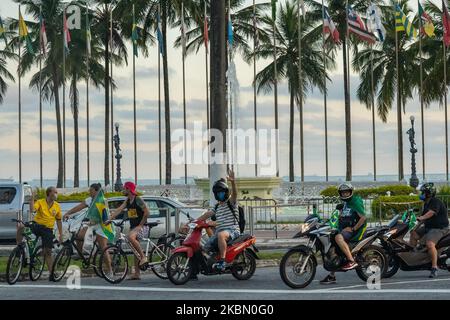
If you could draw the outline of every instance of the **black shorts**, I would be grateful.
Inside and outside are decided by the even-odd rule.
[[[53,247],[53,238],[54,240],[53,230],[46,227],[42,225],[36,223],[32,223],[30,227],[31,231],[37,236],[35,237],[40,237],[42,240],[42,247],[45,248],[52,249]]]

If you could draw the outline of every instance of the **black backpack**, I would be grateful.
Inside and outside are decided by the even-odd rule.
[[[238,223],[240,231],[240,233],[243,233],[245,229],[245,225],[246,223],[245,218],[245,214],[244,209],[242,206],[238,206],[238,217],[237,217],[234,209],[230,202],[231,201],[227,201],[228,206],[230,210],[233,214]],[[215,207],[215,211],[217,211],[218,205],[220,204],[216,203]],[[214,221],[216,220],[215,214],[211,219]]]

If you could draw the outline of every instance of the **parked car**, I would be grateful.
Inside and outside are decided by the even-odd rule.
[[[16,224],[10,220],[19,218],[27,220],[29,215],[29,201],[31,200],[32,188],[29,184],[11,183],[0,183],[0,240],[6,240],[15,239],[16,235]]]

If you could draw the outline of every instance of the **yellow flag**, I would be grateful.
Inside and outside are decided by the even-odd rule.
[[[28,35],[28,30],[25,22],[20,12],[19,13],[19,36],[23,37],[27,37]]]

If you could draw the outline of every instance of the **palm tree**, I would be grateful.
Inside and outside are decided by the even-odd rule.
[[[301,100],[306,98],[306,93],[314,87],[318,87],[322,92],[326,89],[323,79],[324,70],[322,58],[322,25],[317,23],[317,19],[308,13],[305,20],[302,23],[301,40],[303,49],[302,52],[302,70],[303,78],[301,91],[299,83],[299,73],[298,26],[297,1],[293,0],[288,0],[285,5],[281,5],[278,14],[276,24],[276,29],[277,57],[276,62],[278,69],[278,77],[287,79],[290,96],[290,118],[289,141],[289,178],[292,183],[294,180],[294,162],[293,158],[294,122],[294,115],[295,105],[300,106]],[[255,82],[259,91],[269,92],[272,90],[275,77],[274,70],[274,62],[271,62],[257,74]],[[247,56],[246,59],[251,60],[254,54],[258,59],[269,59],[273,54],[273,42],[269,37],[265,36],[256,51]],[[271,34],[272,26],[272,16],[266,16],[262,18],[263,22],[263,33],[267,35]],[[327,60],[327,65],[333,68],[334,62],[328,55]]]
[[[50,0],[42,2],[42,15],[46,22],[48,46],[48,51],[46,56],[36,55],[25,49],[21,58],[20,76],[24,76],[40,59],[43,63],[42,68],[42,92],[44,100],[54,101],[55,105],[58,147],[58,170],[57,187],[63,187],[63,160],[60,101],[59,98],[59,89],[62,84],[62,56],[63,52],[62,43],[62,0]],[[32,39],[33,52],[39,52],[39,23],[40,9],[40,5],[31,0],[14,0],[25,8],[25,12],[29,14],[33,17],[33,21],[26,22],[29,29],[29,33]],[[40,73],[38,72],[33,75],[29,86],[34,90],[38,91],[40,86]],[[9,46],[16,51],[21,42],[21,38],[17,35],[11,39]],[[17,19],[11,19],[10,31],[18,31],[18,23]]]
[[[405,112],[407,100],[412,98],[414,90],[418,85],[419,79],[416,71],[419,63],[417,49],[411,42],[404,32],[397,33],[398,41],[398,79],[397,77],[395,33],[396,33],[394,24],[395,14],[391,6],[382,6],[381,9],[386,20],[392,23],[385,23],[386,33],[386,38],[384,42],[376,44],[373,48],[373,68],[374,90],[376,97],[378,114],[382,121],[386,122],[388,114],[392,107],[397,91],[397,115],[398,135],[399,179],[403,180],[403,152],[402,111]],[[359,100],[370,106],[371,100],[371,50],[367,46],[357,52],[353,61],[353,66],[354,70],[360,73],[360,83],[357,90],[357,95]],[[409,14],[410,10],[406,5],[406,1],[402,1],[401,5],[405,14]]]
[[[14,76],[8,71],[7,66],[7,60],[10,59],[15,59],[17,58],[15,54],[9,50],[7,46],[2,50],[0,50],[0,104],[2,104],[6,93],[8,88],[7,80],[14,81]]]

